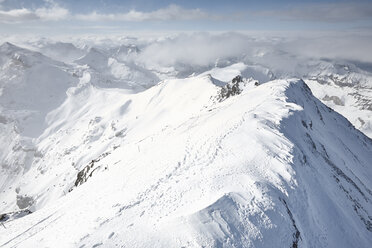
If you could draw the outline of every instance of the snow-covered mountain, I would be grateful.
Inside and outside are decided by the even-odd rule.
[[[132,62],[129,58],[135,47],[128,47],[126,51],[123,46],[119,46],[119,47],[106,50],[93,47],[89,49],[85,55],[74,61],[76,64],[87,67],[93,78],[92,83],[100,87],[123,88],[142,90],[156,84],[160,80],[154,73],[139,66]]]
[[[315,95],[331,108],[344,115],[356,127],[371,138],[372,136],[372,74],[362,70],[350,63],[338,64],[333,64],[329,62],[324,62],[317,64],[317,69],[307,75],[306,82],[313,91]]]
[[[77,84],[78,80],[78,76],[73,73],[74,69],[70,66],[58,61],[49,58],[38,52],[32,51],[15,46],[9,43],[4,43],[0,48],[0,124],[0,163],[2,171],[0,175],[0,186],[2,193],[7,192],[12,183],[15,178],[30,169],[33,159],[39,155],[32,139],[40,136],[46,127],[45,120],[47,113],[56,108],[65,101],[67,89]],[[1,196],[2,201],[0,209],[3,209],[3,204],[8,205]]]
[[[274,79],[291,76],[266,64],[234,61],[222,61],[210,66],[187,65],[167,70],[163,65],[149,67],[136,58],[142,49],[129,45],[106,48],[94,47],[83,49],[84,55],[72,61],[59,62],[42,54],[6,43],[0,47],[1,72],[0,121],[1,144],[0,163],[0,247],[192,247],[368,247],[372,241],[372,167],[372,141],[341,115],[324,104],[336,104],[340,113],[350,113],[349,120],[360,117],[366,123],[370,123],[368,104],[371,81],[368,73],[358,68],[343,68],[329,62],[315,64],[307,71],[300,71],[305,79]],[[349,92],[365,93],[364,101],[353,102],[355,95]],[[111,79],[115,84],[103,84],[103,79]],[[353,111],[362,107],[368,106],[360,112]]]
[[[78,81],[77,75],[73,75],[73,68],[61,62],[53,60],[40,53],[18,47],[9,43],[4,43],[0,48],[0,65],[2,69],[0,72],[0,84],[1,94],[0,103],[5,112],[7,118],[14,119],[21,122],[18,126],[21,132],[27,136],[36,137],[41,134],[44,118],[47,113],[60,105],[66,97],[65,93],[68,88],[75,85]]]

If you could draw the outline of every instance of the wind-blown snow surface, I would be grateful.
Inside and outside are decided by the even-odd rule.
[[[275,247],[368,247],[372,240],[372,204],[371,179],[372,142],[345,119],[317,100],[302,80],[276,80],[258,86],[248,83],[241,94],[219,102],[216,98],[220,91],[219,82],[207,75],[185,79],[167,80],[145,91],[135,94],[126,90],[96,88],[86,82],[69,89],[66,101],[47,116],[49,126],[36,143],[40,156],[18,182],[18,192],[34,197],[33,214],[4,223],[6,228],[0,228],[0,245],[4,247],[96,247],[100,246],[111,247]],[[78,172],[88,165],[92,166],[92,177],[77,187],[73,186]]]
[[[368,247],[372,240],[371,173],[372,141],[363,134],[371,135],[371,73],[350,62],[297,57],[287,51],[276,41],[250,40],[221,35],[216,43],[205,45],[205,41],[214,42],[202,35],[190,40],[189,36],[144,42],[132,39],[86,45],[41,40],[27,45],[29,50],[6,43],[0,46],[0,223],[0,247],[203,247]],[[240,85],[242,93],[224,99],[220,90],[238,74],[246,79]],[[233,52],[219,49],[232,39]],[[304,78],[319,102],[301,79],[288,79],[293,76]],[[323,103],[342,113],[348,120],[327,107]],[[248,42],[251,50],[240,46]],[[200,47],[209,51],[206,55]]]

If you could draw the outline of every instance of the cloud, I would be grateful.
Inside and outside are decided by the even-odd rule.
[[[19,22],[23,21],[34,20],[38,19],[38,16],[33,12],[27,9],[23,9],[15,9],[7,11],[4,11],[0,10],[0,22]]]
[[[61,7],[57,4],[50,0],[45,0],[46,5],[42,7],[34,9],[33,10],[24,8],[20,9],[4,10],[0,10],[0,22],[5,23],[13,23],[24,22],[33,20],[50,21],[55,21],[65,19],[69,16],[69,11],[66,9]]]
[[[313,4],[309,4],[298,6],[293,7],[285,9],[273,10],[267,10],[254,13],[254,15],[259,16],[275,18],[278,18],[282,20],[291,21],[301,20],[304,21],[327,22],[341,22],[372,19],[372,3],[362,3],[341,3]]]
[[[151,21],[157,21],[180,20],[191,20],[210,19],[214,19],[218,17],[209,14],[199,9],[186,9],[181,7],[177,5],[169,5],[168,7],[149,12],[144,12],[133,10],[126,13],[110,14],[101,14],[94,12],[85,15],[81,14],[76,16],[77,19],[87,21],[130,21],[134,22]]]
[[[186,70],[193,72],[213,67],[217,63],[220,65],[234,63],[238,61],[242,61],[248,64],[263,65],[279,75],[287,73],[292,76],[300,76],[308,71],[307,65],[313,61],[320,61],[324,59],[328,59],[336,61],[355,61],[372,63],[372,45],[371,40],[372,36],[359,33],[330,33],[314,32],[316,33],[291,36],[284,34],[274,37],[263,35],[254,36],[237,33],[229,33],[217,34],[203,33],[181,34],[176,36],[165,38],[150,42],[141,48],[141,52],[134,58],[137,63],[142,65],[147,68],[156,68],[160,66],[164,68],[174,68],[179,71]]]
[[[132,22],[155,21],[186,20],[199,20],[204,19],[215,20],[222,17],[207,13],[199,9],[186,9],[176,5],[169,5],[168,7],[148,12],[145,12],[133,10],[125,13],[114,13],[102,14],[95,11],[89,14],[81,14],[71,15],[68,9],[62,8],[57,4],[50,0],[45,0],[45,6],[33,10],[24,8],[20,9],[14,9],[6,11],[0,9],[0,22],[6,23],[23,22],[32,20],[53,21],[68,19],[73,19],[83,21],[89,21],[93,22],[104,21],[123,21]]]
[[[148,66],[159,64],[163,66],[188,65],[206,66],[215,63],[219,58],[224,59],[224,58],[239,57],[243,54],[249,51],[250,38],[236,33],[228,33],[216,35],[212,35],[207,33],[195,33],[191,35],[185,34],[178,35],[172,38],[161,39],[146,46],[140,54],[138,59]]]
[[[66,9],[59,6],[55,4],[51,7],[48,8],[48,7],[39,8],[35,10],[35,14],[42,20],[51,20],[53,21],[65,19],[69,16],[69,11]]]
[[[348,60],[372,63],[372,42],[371,44],[372,36],[369,34],[347,33],[346,34],[332,35],[320,35],[312,37],[307,37],[299,38],[295,40],[283,43],[281,48],[294,54],[308,58],[319,58]]]

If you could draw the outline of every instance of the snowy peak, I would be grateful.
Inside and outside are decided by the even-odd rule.
[[[93,68],[98,70],[103,68],[108,65],[107,64],[108,59],[108,55],[104,54],[104,52],[99,50],[98,49],[93,47],[89,49],[88,53],[81,58],[75,61],[77,63],[81,65],[88,65]]]
[[[52,58],[66,63],[70,63],[80,58],[86,54],[86,50],[83,48],[79,48],[74,45],[75,44],[64,42],[57,42],[53,43],[39,44],[37,46],[38,50],[47,56]]]
[[[19,49],[18,47],[14,45],[9,42],[4,42],[0,47],[0,51],[3,53],[18,49]]]
[[[140,52],[139,48],[135,45],[134,44],[131,44],[127,45],[120,45],[119,47],[112,49],[111,48],[111,52],[113,56],[114,57],[118,59],[123,60],[127,59],[127,56],[130,55],[136,55]]]
[[[19,47],[8,42],[6,42],[0,46],[0,55],[3,66],[3,70],[4,68],[4,63],[8,62],[10,58],[10,60],[17,61],[22,64],[26,67],[30,67],[36,64],[41,63],[48,64],[63,65],[63,63],[56,61],[53,60],[49,58],[38,52],[34,51],[24,48]],[[17,65],[16,61],[15,63],[14,61],[15,65]]]
[[[9,42],[5,42],[1,45],[0,46],[0,53],[7,55],[19,51],[27,52],[28,50],[15,45]]]

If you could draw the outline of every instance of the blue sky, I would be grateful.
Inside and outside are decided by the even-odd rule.
[[[337,1],[331,0],[324,1],[294,0],[275,1],[271,0],[218,0],[210,1],[194,0],[178,1],[161,0],[155,1],[141,0],[28,0],[0,0],[0,33],[9,34],[39,33],[43,35],[48,34],[101,33],[118,33],[128,31],[239,31],[243,30],[252,31],[275,31],[288,30],[293,31],[320,30],[372,30],[372,0]]]

